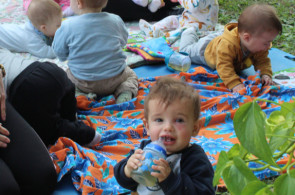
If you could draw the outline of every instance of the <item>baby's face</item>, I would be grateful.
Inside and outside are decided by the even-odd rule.
[[[150,137],[152,141],[159,140],[157,139],[162,138],[168,154],[174,153],[179,151],[189,146],[191,136],[196,136],[198,132],[198,120],[194,120],[194,109],[191,100],[185,99],[184,98],[175,101],[170,104],[166,107],[166,105],[162,103],[157,99],[152,99],[148,104],[149,108],[148,121],[144,120],[144,124]]]
[[[62,18],[62,14],[59,16],[57,16],[55,17],[46,24],[46,28],[43,33],[47,36],[50,37],[54,37],[56,31],[61,25]]]
[[[250,38],[246,41],[244,41],[244,45],[251,53],[255,53],[263,51],[267,51],[270,48],[271,44],[278,34],[278,32],[276,31],[267,31],[257,35],[250,35]]]

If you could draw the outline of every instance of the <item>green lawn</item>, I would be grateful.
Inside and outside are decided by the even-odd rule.
[[[245,7],[254,3],[259,3],[266,2],[271,5],[275,7],[283,25],[283,33],[277,37],[273,43],[273,47],[280,49],[295,56],[295,4],[294,0],[270,0],[266,1],[244,0],[218,0],[220,9],[219,14],[219,23],[224,24],[228,23],[232,20],[237,20],[240,14]]]

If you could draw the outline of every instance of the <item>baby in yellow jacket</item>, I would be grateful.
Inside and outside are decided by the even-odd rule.
[[[230,23],[226,25],[223,32],[212,33],[200,39],[199,38],[195,29],[191,27],[183,32],[180,43],[180,51],[189,53],[192,63],[206,65],[213,69],[216,69],[220,77],[228,88],[234,92],[237,92],[245,88],[238,75],[240,71],[249,67],[253,64],[255,69],[261,71],[262,85],[269,85],[273,84],[272,79],[272,72],[270,59],[268,57],[268,50],[270,49],[272,41],[275,39],[278,34],[282,32],[282,24],[276,13],[276,11],[272,6],[264,4],[255,4],[248,7],[243,11],[238,20],[238,23]]]

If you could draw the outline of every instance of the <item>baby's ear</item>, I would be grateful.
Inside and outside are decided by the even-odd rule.
[[[245,41],[248,42],[250,39],[251,38],[251,34],[247,32],[242,32],[240,33],[239,33],[241,38]]]
[[[201,125],[201,121],[200,120],[196,120],[194,123],[194,129],[192,133],[192,136],[197,136],[200,130]]]
[[[143,123],[145,128],[147,132],[147,135],[150,136],[149,130],[149,126],[147,121],[146,118],[143,118]]]
[[[39,28],[39,29],[41,32],[45,32],[46,28],[46,25],[42,24],[44,25],[40,25]]]

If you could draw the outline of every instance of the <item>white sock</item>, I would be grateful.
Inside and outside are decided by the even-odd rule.
[[[161,0],[153,0],[149,3],[148,8],[151,12],[155,12],[160,8],[162,3]]]
[[[134,3],[143,7],[146,7],[147,6],[149,1],[147,0],[133,0]]]
[[[140,19],[139,22],[139,27],[141,31],[142,31],[148,36],[152,37],[153,35],[152,25],[150,24],[146,21],[142,19]]]

